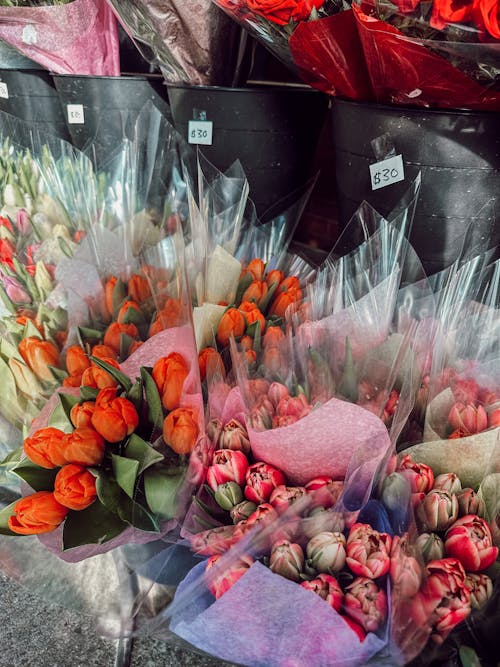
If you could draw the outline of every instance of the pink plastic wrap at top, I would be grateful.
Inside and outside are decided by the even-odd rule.
[[[181,407],[197,407],[200,433],[204,434],[204,424],[203,401],[199,383],[197,353],[192,329],[188,325],[165,330],[149,339],[121,365],[121,370],[133,380],[139,376],[140,366],[153,366],[158,359],[173,352],[178,352],[189,362],[189,374],[184,384],[180,402]],[[161,538],[176,526],[176,520],[171,520],[162,524],[160,533],[143,531],[133,527],[128,527],[116,537],[102,544],[90,544],[65,551],[61,551],[63,528],[63,524],[54,531],[38,536],[41,543],[50,551],[66,562],[77,562],[127,544],[144,544]],[[44,407],[39,417],[33,423],[32,431],[46,426],[49,416],[58,402],[55,394]],[[77,394],[79,390],[65,387],[63,393]]]
[[[17,49],[21,53],[54,73],[65,74],[107,76],[120,76],[119,42],[116,18],[105,0],[74,0],[68,4],[33,7],[0,7],[0,38]]]
[[[353,12],[346,10],[338,14],[317,20],[300,22],[289,40],[291,54],[303,80],[311,86],[331,95],[338,95],[352,100],[369,101],[374,99]]]
[[[353,9],[358,25],[358,29],[375,97],[378,102],[444,108],[463,108],[475,110],[500,110],[500,92],[486,89],[437,54],[433,53],[418,41],[405,36],[396,28],[364,13],[354,4]]]

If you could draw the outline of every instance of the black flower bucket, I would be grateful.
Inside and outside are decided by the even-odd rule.
[[[41,131],[49,133],[68,141],[70,140],[62,107],[52,77],[46,70],[38,69],[0,69],[0,109],[16,117],[29,122]]]
[[[161,76],[150,75],[106,77],[63,75],[54,75],[54,82],[57,89],[73,145],[81,150],[85,150],[92,144],[89,154],[95,161],[97,165],[101,164],[125,137],[131,138],[135,122],[143,106],[150,100],[170,120],[170,112],[167,99],[166,87]]]
[[[349,102],[336,99],[331,108],[335,158],[335,177],[339,215],[339,228],[343,229],[362,200],[366,200],[385,216],[393,209],[419,171],[423,176],[410,239],[430,275],[448,266],[459,257],[466,259],[488,249],[498,247],[500,242],[500,114],[494,112],[444,111]],[[402,157],[405,179],[374,190],[375,179],[392,179],[391,173],[373,168],[371,174],[370,166],[390,156],[391,152]]]
[[[239,158],[250,185],[250,195],[260,216],[292,192],[304,185],[311,176],[316,148],[327,114],[329,100],[327,96],[308,88],[288,86],[232,88],[168,84],[168,92],[174,124],[179,133],[191,143],[197,144],[202,154],[222,172]],[[211,123],[209,136],[204,136],[204,124]]]

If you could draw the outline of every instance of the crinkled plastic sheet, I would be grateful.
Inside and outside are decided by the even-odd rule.
[[[233,24],[208,0],[192,0],[188,2],[181,0],[107,0],[127,32],[148,62],[160,68],[168,83],[183,82],[195,85],[230,85],[235,69],[234,51],[237,47],[237,27]]]
[[[32,7],[0,7],[0,38],[14,47],[23,54],[49,70],[59,74],[115,76],[120,74],[118,30],[115,17],[105,0],[73,0],[67,4]]]

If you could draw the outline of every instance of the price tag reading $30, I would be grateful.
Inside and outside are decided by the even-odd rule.
[[[404,166],[401,154],[370,165],[371,186],[373,191],[404,180]]]

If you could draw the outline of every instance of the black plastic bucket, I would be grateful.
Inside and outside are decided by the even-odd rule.
[[[332,106],[332,114],[335,160],[335,178],[339,211],[339,228],[343,228],[362,200],[366,200],[385,216],[394,208],[414,177],[421,171],[422,183],[410,239],[428,273],[434,273],[449,265],[462,254],[465,259],[500,244],[500,114],[492,112],[443,111],[349,102],[335,99]],[[385,156],[377,152],[377,143],[402,155],[405,179],[373,191],[370,166]]]
[[[131,138],[135,121],[144,105],[150,100],[170,120],[170,112],[167,99],[166,87],[161,76],[126,76],[108,77],[61,75],[54,75],[54,80],[66,118],[68,130],[74,146],[82,151],[92,142],[92,155],[98,164],[105,160],[121,141],[125,137]]]
[[[40,130],[70,141],[63,110],[51,76],[46,70],[30,69],[0,69],[0,109],[16,117],[30,122]]]
[[[212,143],[199,145],[200,152],[220,170],[224,172],[237,158],[241,162],[250,185],[250,195],[260,215],[306,182],[310,178],[318,140],[325,121],[330,98],[320,92],[307,88],[288,86],[275,87],[232,88],[167,84],[173,121],[178,132],[189,141],[189,121],[205,120],[212,122]]]

